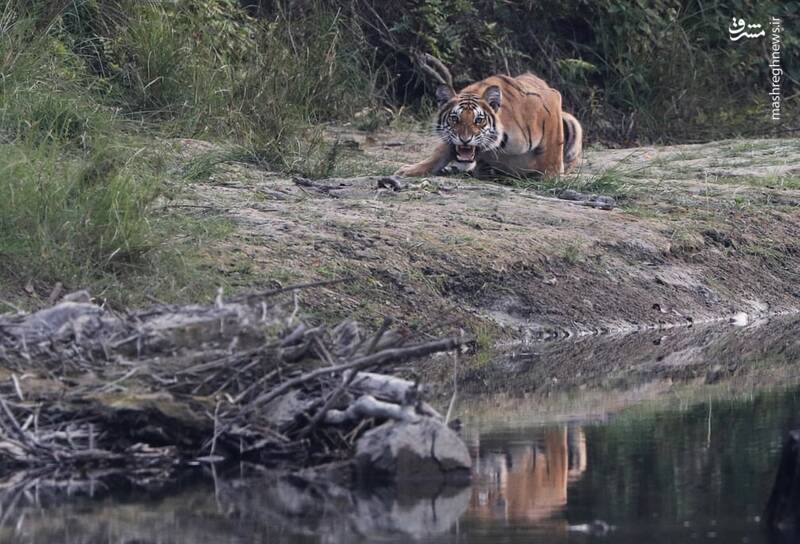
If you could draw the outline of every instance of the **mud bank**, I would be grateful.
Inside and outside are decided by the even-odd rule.
[[[795,140],[734,140],[704,144],[618,150],[589,149],[578,173],[557,179],[483,181],[455,176],[403,180],[400,188],[379,182],[399,165],[420,159],[434,141],[431,136],[414,132],[361,133],[342,129],[333,132],[341,153],[338,174],[311,184],[236,162],[219,162],[207,178],[193,183],[186,202],[205,205],[208,213],[232,219],[236,232],[214,250],[234,285],[273,285],[352,275],[353,282],[316,291],[305,301],[322,315],[354,314],[369,322],[387,314],[414,328],[426,323],[450,320],[476,333],[485,347],[505,342],[691,324],[746,313],[749,319],[797,310],[800,302],[800,144]],[[555,198],[566,189],[615,198],[614,210],[598,209]],[[177,142],[184,167],[215,152],[202,142]]]
[[[519,420],[540,424],[553,422],[603,420],[633,406],[649,406],[653,409],[669,409],[722,398],[751,398],[759,393],[796,387],[800,382],[800,316],[784,316],[751,323],[745,326],[712,324],[666,330],[586,337],[550,342],[535,342],[504,353],[488,364],[464,368],[460,375],[458,413],[465,421],[468,429],[485,425],[502,426],[504,421]],[[432,364],[426,364],[425,369],[432,378],[445,382],[449,375]]]

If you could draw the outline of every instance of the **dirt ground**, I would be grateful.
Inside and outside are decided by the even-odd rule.
[[[441,323],[458,324],[476,335],[480,348],[528,340],[689,324],[729,317],[743,311],[751,319],[770,314],[792,312],[800,308],[800,140],[731,140],[705,144],[613,150],[589,148],[578,172],[557,179],[481,181],[462,176],[406,179],[402,190],[379,186],[379,179],[402,164],[420,159],[436,140],[421,131],[363,133],[345,128],[330,132],[339,143],[341,176],[307,183],[245,164],[228,161],[215,166],[207,178],[192,182],[186,203],[191,212],[225,216],[235,224],[234,234],[217,247],[209,247],[236,288],[352,277],[348,282],[302,293],[303,303],[322,316],[355,316],[371,324],[389,315],[412,329],[434,328]],[[565,188],[614,197],[615,209],[601,210],[554,198]],[[208,143],[182,139],[180,147],[185,164],[200,161],[215,149]]]

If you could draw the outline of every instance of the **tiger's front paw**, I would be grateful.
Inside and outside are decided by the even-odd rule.
[[[427,175],[430,173],[428,169],[418,164],[412,164],[403,166],[396,171],[393,175],[404,177],[419,177]]]

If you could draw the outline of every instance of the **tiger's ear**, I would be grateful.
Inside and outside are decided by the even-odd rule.
[[[452,88],[444,84],[437,87],[435,95],[437,100],[437,103],[440,107],[449,101],[455,96],[455,92]]]
[[[494,111],[498,110],[501,104],[502,100],[502,95],[500,87],[494,85],[489,87],[484,91],[483,98],[490,106]]]

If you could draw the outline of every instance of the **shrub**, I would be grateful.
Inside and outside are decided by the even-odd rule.
[[[133,151],[130,143],[136,139],[136,129],[117,115],[111,101],[109,84],[88,69],[84,58],[67,46],[57,17],[42,25],[41,19],[7,3],[0,17],[0,282],[6,290],[32,282],[46,291],[57,281],[69,288],[91,287],[95,294],[111,297],[116,303],[141,302],[141,293],[158,293],[166,286],[172,286],[166,297],[174,300],[181,288],[194,287],[196,292],[207,279],[196,273],[190,264],[196,260],[197,248],[178,238],[197,238],[217,228],[211,224],[199,226],[189,219],[154,215],[153,206],[165,186],[157,166],[148,162],[153,153],[140,148]]]
[[[343,20],[335,14],[322,10],[288,21],[283,13],[259,28],[254,50],[239,67],[231,67],[225,72],[230,92],[224,94],[226,102],[222,110],[221,125],[227,126],[236,137],[256,155],[287,170],[308,169],[326,153],[318,127],[322,123],[338,119],[347,119],[358,110],[374,103],[374,85],[363,66],[362,54],[355,46],[355,37],[345,30]],[[311,163],[302,158],[313,156]]]
[[[739,0],[735,2],[684,0],[610,0],[566,2],[555,1],[435,0],[384,2],[368,0],[353,3],[369,43],[378,50],[378,60],[391,68],[393,94],[404,103],[431,92],[431,83],[418,73],[409,58],[412,51],[430,52],[450,64],[457,83],[462,85],[498,72],[515,74],[528,70],[536,71],[564,94],[565,107],[575,112],[585,124],[590,138],[626,144],[641,141],[687,141],[756,133],[779,128],[768,119],[767,96],[769,91],[766,41],[730,42],[727,31],[732,15],[765,24],[771,15],[784,19],[782,60],[788,76],[784,78],[784,98],[796,94],[800,71],[799,5],[773,1]],[[787,110],[783,118],[788,121],[800,117]]]
[[[3,274],[21,280],[33,277],[45,282],[61,281],[68,285],[82,285],[87,281],[144,262],[143,258],[154,246],[156,240],[148,216],[148,208],[158,194],[158,185],[154,178],[133,175],[129,169],[122,168],[106,155],[97,153],[84,160],[67,160],[60,147],[53,144],[33,146],[22,144],[2,144],[0,148],[0,260]]]
[[[0,34],[0,129],[6,139],[23,139],[36,142],[57,141],[67,141],[86,146],[91,135],[102,131],[108,127],[113,115],[107,108],[103,108],[91,99],[90,92],[93,79],[86,76],[82,61],[46,32],[37,31],[35,23],[32,19],[17,19],[12,11],[7,10],[2,17],[2,30]]]

